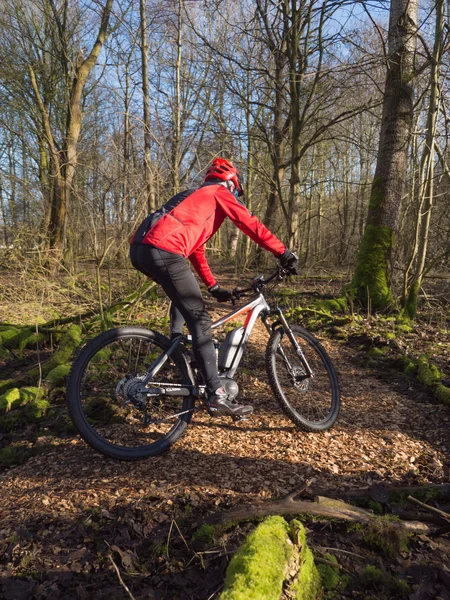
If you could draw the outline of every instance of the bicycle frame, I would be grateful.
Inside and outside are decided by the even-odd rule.
[[[225,376],[233,378],[239,366],[248,340],[259,316],[263,313],[262,320],[267,330],[271,333],[271,328],[265,319],[271,314],[276,315],[280,323],[296,350],[304,365],[307,377],[314,377],[309,365],[280,308],[272,310],[261,292],[256,297],[243,306],[236,309],[212,323],[213,331],[242,315],[246,314],[243,336],[239,344],[230,368],[223,372],[219,372],[219,376]],[[170,384],[165,388],[162,383],[151,383],[152,379],[176,349],[183,339],[191,341],[192,337],[188,335],[177,338],[162,356],[157,359],[149,368],[146,375],[137,391],[145,394],[149,397],[162,395],[173,396],[186,396],[190,395],[203,396],[205,392],[205,385],[196,386],[192,385]],[[280,353],[290,367],[289,361],[280,347]]]
[[[241,315],[247,314],[244,326],[244,333],[234,357],[230,368],[225,372],[219,372],[219,375],[226,375],[232,379],[238,368],[244,352],[246,344],[249,338],[255,324],[262,311],[269,315],[271,309],[262,294],[258,294],[256,298],[249,302],[245,305],[236,309],[227,315],[219,319],[212,324],[212,330],[217,329]]]

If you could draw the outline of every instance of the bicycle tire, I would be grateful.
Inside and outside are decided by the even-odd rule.
[[[292,343],[281,326],[271,334],[266,351],[265,361],[268,378],[276,399],[285,413],[297,426],[306,431],[315,432],[323,431],[332,427],[338,416],[340,408],[340,392],[337,376],[333,365],[326,351],[320,343],[310,332],[299,326],[292,326],[291,330],[296,337],[308,363],[313,370],[314,378],[308,378],[302,363]],[[282,356],[280,349],[280,343],[286,358]]]
[[[182,436],[191,419],[195,401],[192,396],[165,398],[168,407],[154,406],[154,400],[146,401],[152,410],[165,414],[171,402],[180,412],[189,411],[178,417],[168,431],[157,431],[157,425],[144,423],[143,410],[139,410],[128,401],[120,402],[123,398],[124,380],[137,382],[140,373],[144,374],[153,360],[170,346],[169,340],[157,332],[138,327],[125,327],[110,330],[102,333],[87,343],[75,359],[69,375],[67,389],[67,404],[70,417],[82,438],[96,450],[112,458],[127,461],[134,461],[164,453]],[[167,377],[171,383],[192,384],[186,359],[183,353],[177,349],[164,365],[157,377]],[[137,342],[139,350],[133,352],[133,339]],[[147,345],[147,354],[144,359],[144,351],[139,351]],[[134,375],[126,372],[133,365]],[[139,429],[139,420],[143,421]]]

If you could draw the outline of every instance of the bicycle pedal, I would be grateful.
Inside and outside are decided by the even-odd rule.
[[[231,415],[232,420],[236,422],[241,421],[245,421],[249,420],[247,415]]]

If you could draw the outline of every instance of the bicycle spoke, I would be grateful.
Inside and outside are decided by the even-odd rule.
[[[335,372],[327,353],[317,340],[308,332],[300,327],[293,326],[292,331],[307,363],[306,365],[288,336],[279,331],[274,333],[269,343],[266,358],[266,364],[270,382],[277,398],[288,415],[296,424],[306,429],[315,431],[326,429],[332,426],[337,417],[339,410],[339,390]]]
[[[156,346],[152,341],[132,338],[113,342],[101,350],[92,358],[85,371],[80,391],[82,409],[91,427],[104,439],[116,445],[137,446],[146,445],[166,434],[182,411],[183,399],[175,396],[166,396],[147,398],[145,394],[137,392],[137,387],[145,376],[149,365],[163,355],[165,350]],[[182,384],[178,370],[170,357],[158,372],[155,383]]]

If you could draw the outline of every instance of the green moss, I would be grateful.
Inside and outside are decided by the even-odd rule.
[[[62,338],[57,350],[47,365],[47,373],[56,367],[68,363],[75,349],[76,349],[80,346],[82,341],[81,336],[81,329],[76,325],[71,325]]]
[[[386,555],[393,558],[403,551],[407,551],[409,535],[400,522],[396,522],[396,526],[393,526],[393,518],[390,516],[380,516],[369,523],[364,531],[363,538],[366,544],[373,549],[381,551]]]
[[[295,544],[299,550],[299,572],[297,581],[291,587],[292,591],[296,593],[296,600],[314,600],[320,595],[321,585],[319,573],[314,562],[313,554],[307,544],[305,528],[301,522],[294,519],[291,523],[291,535]]]
[[[367,505],[370,510],[372,510],[373,513],[377,515],[382,515],[384,512],[383,506],[382,504],[378,502],[373,500],[369,500]]]
[[[104,348],[97,352],[91,361],[91,364],[95,364],[99,363],[103,361],[107,361],[110,359],[112,352],[111,348]]]
[[[338,312],[346,312],[348,309],[348,302],[347,297],[343,296],[336,298],[328,299],[324,299],[318,300],[313,303],[313,307],[317,308],[319,310],[328,311],[329,313]]]
[[[46,413],[50,407],[50,403],[44,398],[37,398],[31,402],[26,405],[24,412],[24,417],[27,422],[33,422],[43,417]]]
[[[378,358],[379,357],[384,357],[389,350],[389,346],[385,346],[381,347],[373,347],[369,350],[368,354],[372,357]]]
[[[445,404],[449,404],[450,406],[450,388],[445,386],[442,384],[438,384],[435,389],[435,393],[434,394],[437,399],[441,402]]]
[[[410,375],[416,375],[418,368],[418,366],[416,362],[411,360],[408,360],[404,366],[404,370],[405,374]]]
[[[347,290],[350,296],[358,300],[363,306],[367,306],[369,301],[372,309],[377,310],[391,308],[394,304],[390,286],[389,271],[389,256],[394,243],[394,231],[386,226],[370,224],[366,226],[360,246],[354,276]],[[374,181],[371,198],[375,197],[377,193],[376,182]]]
[[[385,571],[374,566],[370,565],[365,568],[360,577],[361,583],[366,589],[375,589],[379,595],[380,590],[385,590],[397,598],[407,597],[410,593],[409,587],[406,581],[401,579],[395,578]]]
[[[37,334],[34,328],[27,327],[20,330],[8,330],[7,332],[2,332],[1,336],[1,340],[4,346],[13,349],[18,349],[20,358],[23,356],[23,350],[28,347],[36,347],[37,341],[43,341],[46,337],[42,334]],[[16,332],[12,335],[12,331]]]
[[[50,405],[44,396],[44,390],[33,387],[23,387],[19,389],[15,388],[11,389],[0,397],[0,415],[3,415],[0,420],[0,425],[3,430],[10,431],[19,424],[25,422],[32,422],[42,417],[47,411]]]
[[[286,565],[292,553],[292,547],[288,534],[288,525],[282,517],[274,516],[265,520],[253,530],[233,557],[228,567],[226,575],[224,589],[220,596],[220,600],[279,600],[281,594]]]
[[[322,585],[325,590],[332,590],[336,588],[340,582],[339,568],[326,564],[319,563],[317,566],[318,573],[319,573]],[[334,563],[338,566],[338,561],[335,556],[327,553],[323,557],[328,561]]]
[[[372,587],[381,587],[385,584],[388,579],[388,574],[384,571],[372,565],[370,565],[365,568],[360,577],[362,585],[367,588]]]
[[[440,382],[442,375],[438,368],[434,365],[429,363],[426,356],[421,356],[417,362],[417,377],[418,381],[428,387],[430,387]]]
[[[109,400],[101,397],[94,397],[87,400],[84,407],[84,414],[93,422],[99,422],[104,425],[110,423],[116,422],[120,419],[120,415],[115,411],[113,406]]]
[[[193,535],[193,539],[200,541],[204,543],[213,543],[216,533],[216,528],[212,525],[207,524],[203,524],[199,529],[195,531]]]
[[[0,344],[3,344],[8,345],[8,341],[14,338],[20,331],[19,329],[15,328],[11,328],[0,332]]]
[[[415,279],[411,285],[406,299],[403,308],[403,313],[410,318],[415,318],[417,311],[418,297],[420,289],[420,280]]]
[[[0,394],[3,394],[8,390],[14,387],[16,387],[16,380],[12,379],[8,379],[10,380],[4,380],[0,382]]]
[[[420,383],[432,391],[434,397],[441,402],[446,404],[450,404],[450,389],[441,383],[441,381],[445,376],[436,366],[429,362],[427,356],[423,355],[417,359],[412,359],[408,357],[402,357],[397,359],[396,363],[407,375],[416,376]]]
[[[18,388],[12,388],[3,394],[0,398],[0,415],[4,415],[12,409],[14,403],[20,400],[20,392]]]
[[[7,468],[13,466],[19,465],[25,463],[33,453],[32,449],[26,446],[22,445],[18,445],[14,446],[8,446],[0,450],[0,468]]]
[[[63,364],[56,367],[49,372],[46,377],[45,380],[51,387],[55,387],[63,383],[68,375],[71,368],[71,363],[67,364]]]
[[[38,397],[43,397],[44,393],[44,389],[31,386],[26,387],[22,387],[20,390],[21,401],[21,405],[25,405],[34,400]]]

